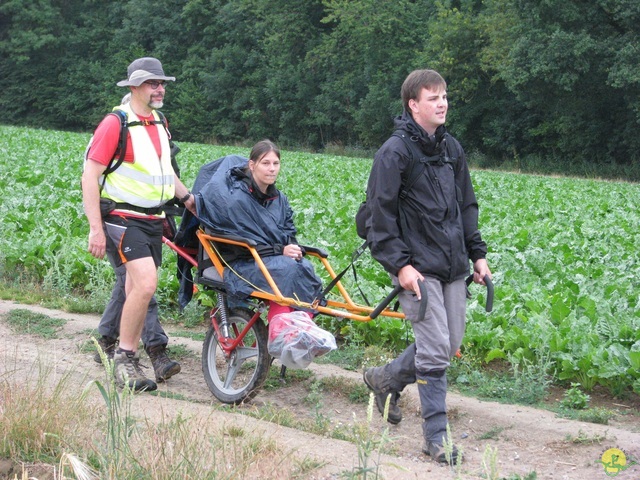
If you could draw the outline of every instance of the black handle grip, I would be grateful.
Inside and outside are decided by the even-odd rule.
[[[485,275],[484,280],[487,290],[487,298],[485,308],[486,312],[491,312],[493,308],[494,294],[494,285],[491,279],[488,275]],[[465,280],[467,287],[473,282],[473,273]]]
[[[375,319],[403,289],[400,285],[397,285],[391,293],[376,307],[370,315],[370,319]]]
[[[494,285],[492,281],[487,274],[484,278],[485,283],[487,288],[487,297],[486,304],[485,308],[486,312],[491,312],[493,308],[494,294]]]
[[[428,294],[426,284],[422,281],[419,280],[418,283],[421,295],[421,301],[418,315],[417,319],[422,321],[425,317],[426,311],[428,304]]]
[[[381,314],[381,313],[388,305],[403,289],[399,284],[394,289],[373,311],[370,316],[371,319],[374,319]],[[423,281],[418,281],[419,286],[421,294],[421,302],[419,310],[418,318],[423,319],[425,315],[428,304],[428,295],[426,285]]]

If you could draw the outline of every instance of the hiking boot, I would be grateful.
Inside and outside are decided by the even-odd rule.
[[[400,397],[400,393],[389,388],[388,385],[388,380],[385,375],[384,367],[373,367],[365,370],[363,374],[364,381],[368,388],[373,391],[376,405],[380,413],[384,416],[385,405],[389,396],[390,396],[387,421],[392,424],[398,424],[402,419],[402,413],[400,408],[397,403]]]
[[[145,349],[152,363],[155,374],[156,382],[160,383],[163,382],[181,371],[181,367],[179,363],[170,359],[167,355],[166,345],[156,345]]]
[[[105,336],[100,336],[97,340],[99,346],[109,360],[113,360],[116,347],[118,342],[116,338],[113,338]],[[94,355],[94,361],[99,364],[102,364],[102,358],[98,350]]]
[[[139,364],[139,358],[138,353],[123,351],[119,349],[114,353],[114,373],[116,384],[120,387],[124,387],[125,383],[130,388],[137,392],[142,391],[152,391],[157,389],[156,383],[146,377],[142,371]]]
[[[423,444],[422,449],[423,453],[429,456],[434,460],[439,463],[450,463],[451,466],[457,464],[459,458],[461,463],[463,456],[458,451],[457,447],[454,444],[452,447],[451,458],[451,462],[448,462],[447,457],[444,446],[433,442],[427,442]]]

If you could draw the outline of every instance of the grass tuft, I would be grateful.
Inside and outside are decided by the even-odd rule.
[[[72,384],[71,377],[67,374],[60,374],[54,370],[55,363],[39,361],[26,369],[17,362],[0,380],[0,430],[3,434],[0,438],[0,457],[16,459],[26,462],[35,462],[56,463],[67,449],[81,451],[80,445],[91,444],[93,436],[91,430],[77,427],[89,423],[91,419],[99,416],[97,407],[86,401],[86,393],[78,394],[78,386]],[[52,378],[57,380],[50,385]]]
[[[25,309],[13,309],[7,313],[5,319],[9,326],[16,332],[22,334],[31,334],[40,336],[47,339],[57,338],[57,333],[65,324],[66,320],[52,318],[42,314]]]

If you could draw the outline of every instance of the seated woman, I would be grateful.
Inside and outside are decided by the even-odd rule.
[[[255,241],[263,262],[283,295],[310,303],[321,297],[322,282],[316,275],[312,264],[304,257],[304,249],[297,244],[292,210],[286,196],[276,188],[275,184],[281,165],[279,148],[268,139],[259,142],[252,148],[248,162],[239,163],[236,159],[226,169],[220,168],[196,195],[196,205],[199,219],[218,233],[237,236]],[[244,248],[225,245],[221,252],[227,263],[223,277],[231,305],[247,297],[256,289],[273,293],[249,252]],[[291,309],[271,302],[268,318]]]

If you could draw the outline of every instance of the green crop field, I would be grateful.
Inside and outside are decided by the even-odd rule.
[[[489,261],[496,289],[493,313],[484,312],[485,289],[472,285],[464,352],[488,362],[497,359],[538,361],[544,357],[555,380],[578,382],[587,390],[599,383],[614,393],[640,389],[640,187],[636,184],[477,171],[471,172],[481,209],[481,230],[489,246]],[[106,301],[110,290],[112,274],[107,262],[95,260],[86,251],[88,227],[82,211],[80,186],[83,152],[90,135],[0,126],[0,273],[6,282],[24,278],[65,295],[81,293]],[[319,246],[329,251],[332,265],[337,272],[348,265],[353,250],[361,243],[355,232],[353,217],[363,196],[371,160],[285,151],[278,185],[291,198],[302,243]],[[367,325],[335,320],[345,337],[398,346],[407,332],[401,321],[381,319]],[[191,185],[200,166],[229,153],[248,154],[248,149],[181,143],[182,152],[178,157],[185,183]],[[367,253],[358,262],[358,284],[370,299],[380,300],[390,290],[388,277]],[[158,297],[163,308],[175,305],[178,285],[175,273],[175,253],[165,250]],[[360,302],[353,276],[347,275],[344,282],[351,295]]]

